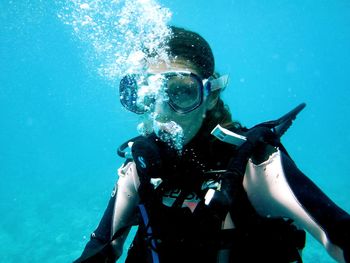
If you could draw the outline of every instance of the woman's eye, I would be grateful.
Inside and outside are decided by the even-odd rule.
[[[184,97],[182,98],[190,97],[194,96],[196,92],[195,91],[193,88],[186,85],[187,86],[179,86],[173,87],[169,89],[168,88],[168,92],[169,96],[173,96],[177,98],[179,98]]]

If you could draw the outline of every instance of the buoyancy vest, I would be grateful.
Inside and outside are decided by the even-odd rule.
[[[202,145],[198,148],[198,141],[194,140],[195,144],[188,145],[180,158],[168,153],[161,153],[162,163],[154,166],[150,171],[160,168],[161,172],[156,172],[157,178],[138,169],[141,183],[139,190],[142,204],[147,212],[148,218],[147,225],[141,224],[128,254],[127,262],[155,262],[151,254],[156,254],[159,261],[168,263],[175,262],[217,262],[218,252],[223,249],[230,250],[229,262],[256,262],[257,258],[260,262],[302,262],[299,252],[305,246],[305,232],[297,229],[290,220],[283,218],[266,218],[259,215],[249,201],[242,184],[242,178],[232,178],[237,181],[234,205],[227,211],[209,207],[204,203],[205,195],[210,188],[215,189],[220,188],[220,176],[227,166],[229,160],[237,154],[236,149],[230,145],[217,141],[211,142],[211,145]],[[229,211],[235,224],[235,229],[221,229],[224,218]],[[148,145],[147,152],[153,147]],[[210,154],[209,147],[215,155]]]

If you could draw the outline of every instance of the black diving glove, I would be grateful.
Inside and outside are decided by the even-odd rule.
[[[229,163],[227,170],[233,172],[238,173],[237,172],[243,176],[245,171],[246,166],[249,159],[253,154],[257,150],[269,144],[273,146],[279,145],[280,141],[277,135],[268,128],[263,126],[257,126],[247,131],[244,135],[246,136],[246,140],[237,150],[237,155],[232,158]]]
[[[131,150],[133,159],[136,165],[137,170],[140,176],[145,176],[149,179],[150,178],[158,178],[165,173],[163,173],[163,168],[171,166],[168,164],[169,160],[176,162],[179,157],[175,149],[171,148],[168,144],[162,141],[153,133],[148,136],[141,136],[136,139],[133,144]]]
[[[175,159],[176,153],[165,143],[160,140],[155,134],[152,134],[148,136],[140,136],[135,139],[131,148],[132,157],[135,163],[139,178],[140,182],[140,186],[138,190],[140,197],[142,203],[146,203],[148,204],[152,202],[153,198],[157,197],[154,195],[153,186],[151,183],[151,178],[161,178],[164,174],[164,167],[168,167],[167,160],[171,159]]]
[[[242,192],[240,190],[243,184],[243,179],[247,163],[249,159],[252,155],[254,151],[269,144],[275,146],[276,146],[280,143],[279,139],[268,127],[258,126],[251,129],[244,134],[247,139],[237,150],[237,154],[230,160],[228,165],[227,170],[221,177],[221,191],[215,191],[210,200],[206,200],[206,203],[212,208],[217,211],[221,211],[221,215],[225,216],[227,212],[233,204],[233,200],[237,200],[236,195]]]

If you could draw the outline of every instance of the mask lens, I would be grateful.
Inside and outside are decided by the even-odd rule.
[[[141,107],[139,106],[137,102],[138,94],[138,85],[136,75],[127,75],[121,79],[119,87],[119,92],[121,104],[128,110],[138,114],[142,114],[145,110]]]
[[[175,72],[177,73],[168,73],[156,75],[151,75],[147,77],[133,74],[127,75],[120,80],[119,91],[121,104],[128,110],[138,114],[142,114],[153,109],[156,100],[168,101],[171,107],[177,112],[182,113],[186,113],[195,109],[202,103],[203,97],[203,87],[202,80],[194,74],[180,72],[182,73]],[[165,87],[165,94],[163,91]]]
[[[189,73],[188,75],[178,73],[173,75],[167,76],[167,86],[166,91],[168,95],[170,104],[176,111],[181,112],[187,112],[193,110],[201,104],[202,96],[202,82]]]

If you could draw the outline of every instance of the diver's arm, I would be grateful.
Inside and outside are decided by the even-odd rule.
[[[108,205],[98,226],[94,232],[90,236],[90,240],[86,245],[80,257],[74,261],[74,263],[105,262],[115,262],[115,255],[113,251],[111,246],[106,246],[110,238],[111,234],[111,228],[112,218],[115,200],[115,195],[113,193],[117,190],[114,189],[111,197],[109,201]]]
[[[253,205],[259,214],[266,216],[284,216],[293,219],[298,226],[306,230],[322,243],[332,257],[339,262],[349,262],[350,236],[350,216],[335,204],[309,179],[300,171],[286,153],[277,150],[265,161],[256,165],[251,159],[248,163],[244,178],[244,186],[250,200]]]
[[[118,169],[119,179],[116,187],[120,190],[116,192],[116,201],[114,207],[113,214],[112,229],[112,233],[116,233],[120,229],[124,227],[137,224],[137,206],[139,203],[139,195],[137,191],[140,185],[136,169],[135,162],[130,162]],[[123,234],[113,241],[112,245],[117,256],[119,258],[122,253],[122,249],[126,238],[129,231],[127,233]]]
[[[137,173],[134,173],[133,169],[135,166],[131,161],[121,167],[118,171],[119,178],[112,193],[110,200],[102,218],[96,230],[91,235],[90,240],[87,244],[80,258],[74,262],[82,262],[86,263],[91,262],[113,262],[121,256],[123,245],[132,225],[136,224],[137,217],[136,214],[136,209],[139,199],[136,189],[137,185]],[[109,243],[112,237],[118,230],[121,230],[116,239],[112,241],[112,244]]]

